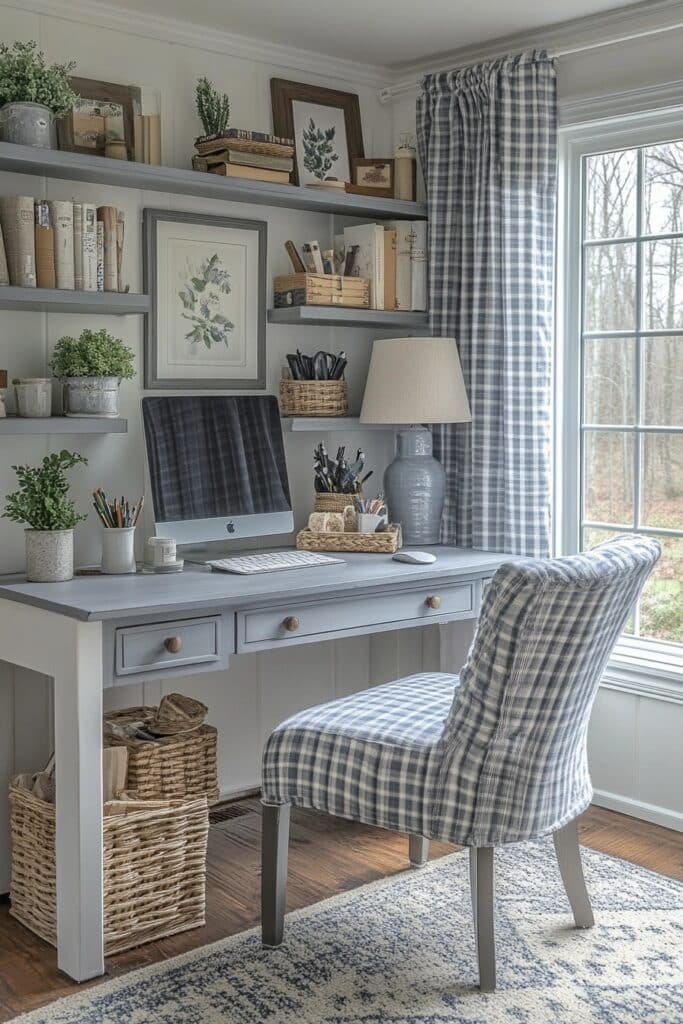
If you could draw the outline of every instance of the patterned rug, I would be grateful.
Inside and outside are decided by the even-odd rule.
[[[683,1024],[683,885],[623,862],[585,849],[584,862],[597,922],[591,931],[574,930],[549,842],[509,847],[497,853],[498,992],[488,995],[479,994],[474,953],[466,854],[459,853],[331,899],[287,917],[285,945],[274,951],[262,951],[256,929],[111,981],[17,1019],[30,1024],[316,1024]]]

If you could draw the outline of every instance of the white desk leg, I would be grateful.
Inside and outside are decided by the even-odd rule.
[[[56,840],[58,967],[79,983],[104,973],[103,936],[102,765],[102,635],[101,624],[62,619],[65,638],[60,645],[62,655],[55,669]]]

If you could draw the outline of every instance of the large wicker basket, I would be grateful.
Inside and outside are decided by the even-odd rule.
[[[310,416],[333,417],[346,416],[348,412],[348,394],[346,381],[298,381],[282,379],[280,383],[280,407],[282,416]]]
[[[205,924],[205,892],[208,809],[205,797],[188,801],[141,801],[126,799],[107,802],[103,819],[104,860],[104,942],[107,955]],[[17,776],[10,785],[12,857],[10,890],[11,915],[47,942],[56,946],[55,806],[31,793],[32,775]]]
[[[217,729],[208,725],[203,725],[187,733],[157,737],[153,740],[129,739],[124,741],[107,734],[107,723],[121,725],[153,719],[157,709],[149,707],[135,707],[106,713],[103,742],[105,746],[125,746],[128,751],[127,787],[145,798],[162,797],[175,800],[204,795],[210,804],[220,799],[217,781]]]

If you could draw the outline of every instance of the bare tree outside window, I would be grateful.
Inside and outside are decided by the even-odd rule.
[[[659,538],[664,552],[626,631],[647,638],[683,644],[683,140],[669,143],[587,156],[583,163],[584,222],[583,227],[582,443],[582,545],[585,549],[624,531],[643,532]]]

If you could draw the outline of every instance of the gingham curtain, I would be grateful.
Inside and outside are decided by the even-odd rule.
[[[535,556],[547,556],[549,548],[551,361],[557,130],[556,84],[553,63],[544,52],[536,51],[461,70],[426,76],[417,105],[418,146],[426,183],[429,215],[430,325],[432,335],[456,337],[471,406],[472,424],[434,426],[435,455],[443,462],[448,481],[441,540],[463,546]]]

